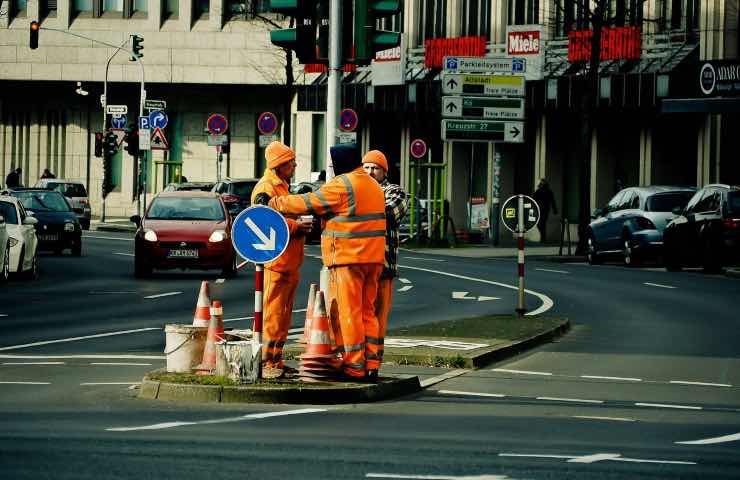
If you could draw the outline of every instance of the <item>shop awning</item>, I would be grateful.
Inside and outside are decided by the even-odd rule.
[[[703,113],[707,114],[732,113],[740,113],[740,98],[687,98],[683,99],[663,99],[661,103],[661,113]]]

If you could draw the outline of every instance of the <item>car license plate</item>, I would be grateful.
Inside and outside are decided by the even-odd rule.
[[[44,241],[55,241],[59,240],[59,236],[56,234],[43,234],[39,235],[39,240]]]
[[[170,250],[168,254],[168,258],[198,258],[198,249],[177,249],[175,250]]]

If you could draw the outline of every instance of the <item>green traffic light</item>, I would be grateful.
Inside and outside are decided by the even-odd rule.
[[[283,29],[270,31],[270,39],[272,43],[278,46],[285,48],[293,48],[298,40],[297,29],[293,28],[288,29]]]

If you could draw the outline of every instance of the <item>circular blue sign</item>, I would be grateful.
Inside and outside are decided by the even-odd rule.
[[[264,112],[259,116],[258,123],[258,128],[260,132],[264,135],[269,135],[273,133],[277,130],[277,120],[274,114],[270,112]]]
[[[111,124],[112,128],[126,128],[127,118],[126,114],[122,114],[118,116],[113,116],[111,119]]]
[[[247,260],[259,264],[270,262],[281,256],[287,247],[290,237],[287,223],[282,215],[270,207],[258,205],[249,208],[241,212],[234,221],[231,234],[232,243],[236,251]]]
[[[223,115],[219,114],[212,114],[207,121],[207,128],[209,132],[213,135],[219,134],[223,134],[227,131],[228,127],[228,123],[226,119]]]
[[[154,110],[149,113],[149,120],[150,128],[158,128],[163,129],[167,126],[168,122],[168,118],[165,112],[158,110]]]

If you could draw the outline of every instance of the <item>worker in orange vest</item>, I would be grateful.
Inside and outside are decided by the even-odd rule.
[[[304,259],[304,243],[305,235],[311,228],[311,221],[306,219],[297,219],[285,216],[290,234],[290,240],[284,253],[277,259],[264,265],[263,316],[264,314],[262,359],[263,365],[263,377],[279,377],[292,370],[284,365],[283,350],[292,320],[292,312],[295,295],[300,276],[299,271]],[[251,198],[252,204],[267,204],[270,199],[289,194],[289,181],[293,175],[296,167],[295,154],[291,148],[275,140],[265,150],[267,166],[263,176],[254,188]]]
[[[371,150],[363,158],[363,167],[367,173],[377,181],[383,190],[385,198],[386,229],[385,261],[383,270],[379,280],[375,311],[379,323],[380,359],[382,363],[384,339],[388,323],[388,318],[391,307],[393,290],[393,280],[397,275],[397,271],[399,240],[399,226],[407,211],[406,193],[400,186],[389,182],[387,177],[388,171],[388,163],[384,154],[377,150]]]
[[[342,379],[347,380],[376,382],[380,365],[380,351],[379,328],[374,306],[377,293],[378,280],[383,268],[385,244],[385,205],[383,192],[378,183],[363,170],[360,155],[355,145],[344,144],[330,148],[334,171],[337,175],[316,192],[299,195],[282,196],[271,199],[269,205],[287,216],[310,213],[323,216],[325,225],[321,241],[323,263],[329,270],[329,288],[330,314],[338,348],[342,354]]]

